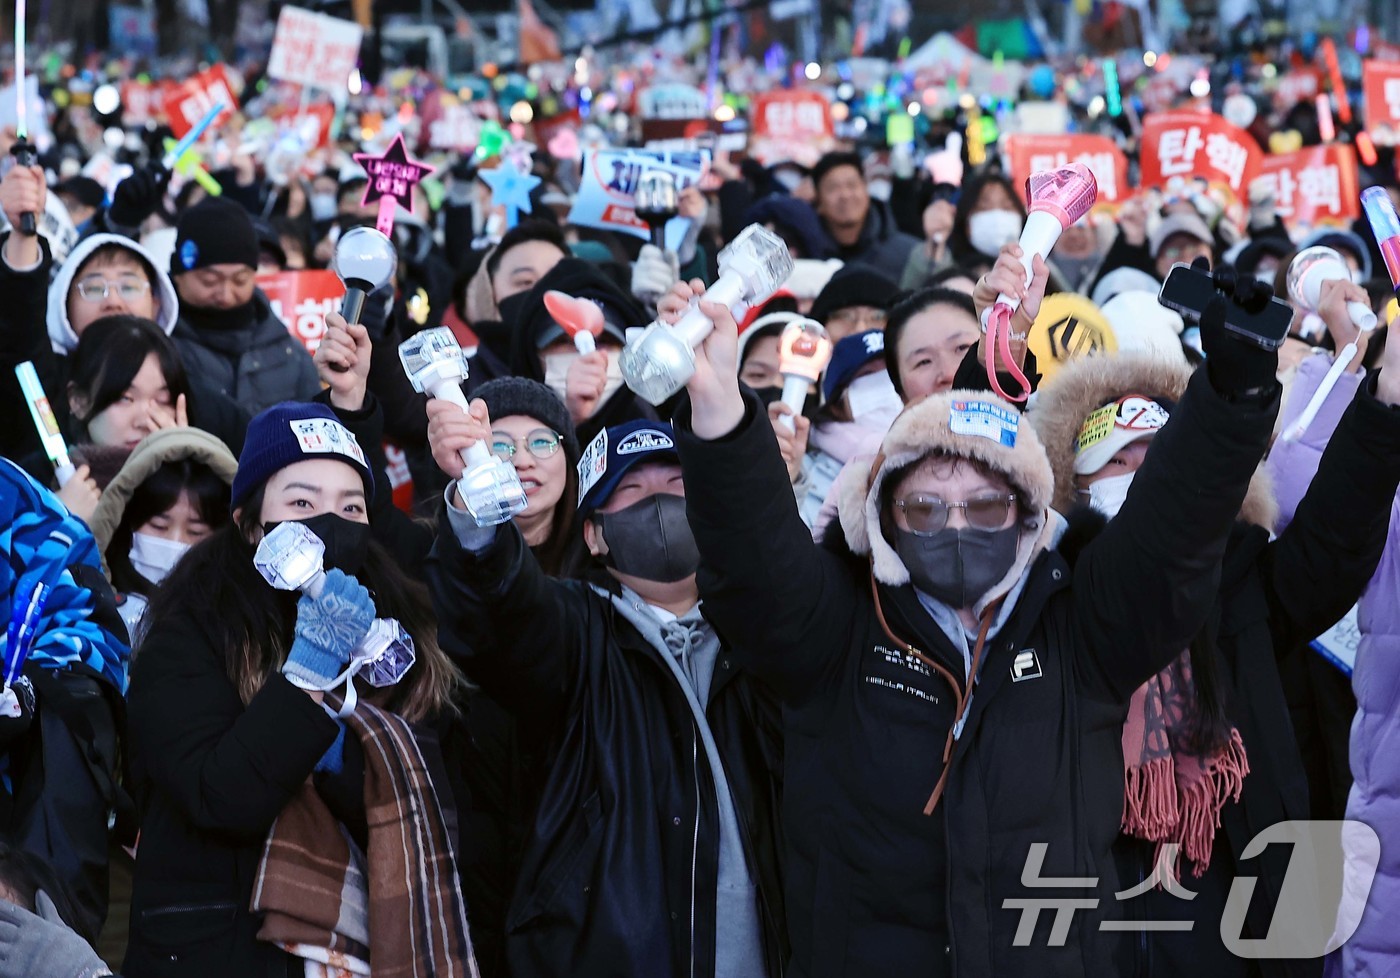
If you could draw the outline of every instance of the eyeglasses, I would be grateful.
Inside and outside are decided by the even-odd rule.
[[[883,309],[851,307],[845,309],[837,310],[828,316],[827,325],[854,326],[863,324],[868,328],[881,328],[886,324],[887,314]]]
[[[1017,496],[1013,493],[981,496],[970,500],[955,502],[948,502],[936,496],[917,493],[904,499],[895,500],[894,505],[903,512],[910,531],[919,536],[930,536],[946,528],[950,510],[963,509],[969,526],[976,529],[987,530],[1001,529]]]
[[[103,302],[113,291],[124,301],[130,303],[138,300],[152,290],[149,282],[134,278],[125,278],[113,283],[101,278],[87,278],[77,284],[78,295],[87,302]]]
[[[561,446],[561,438],[559,434],[547,428],[541,428],[530,432],[525,439],[523,445],[535,458],[545,459],[555,455]],[[522,444],[511,436],[501,432],[493,432],[492,453],[503,461],[511,461],[517,452],[517,446]]]

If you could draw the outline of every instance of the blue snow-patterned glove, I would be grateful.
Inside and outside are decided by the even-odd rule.
[[[377,613],[370,594],[357,580],[337,569],[328,570],[322,591],[318,597],[304,595],[299,599],[295,636],[283,673],[296,684],[305,688],[323,690],[330,688],[347,664],[354,649],[368,632]]]

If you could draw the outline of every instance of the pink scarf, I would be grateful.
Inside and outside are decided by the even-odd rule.
[[[1153,864],[1158,866],[1164,844],[1177,844],[1177,857],[1171,869],[1176,876],[1181,853],[1190,861],[1194,877],[1200,877],[1209,865],[1220,814],[1227,799],[1238,802],[1249,764],[1239,731],[1232,726],[1227,744],[1221,750],[1206,755],[1188,743],[1198,707],[1187,651],[1133,693],[1122,736],[1125,771],[1125,795],[1121,826],[1124,834],[1159,843]]]

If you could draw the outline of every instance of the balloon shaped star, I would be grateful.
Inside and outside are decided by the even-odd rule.
[[[354,160],[364,168],[369,180],[362,202],[365,206],[378,202],[377,228],[386,235],[392,234],[396,205],[401,206],[411,213],[413,189],[422,179],[435,171],[434,167],[408,157],[402,134],[397,134],[383,154],[379,156],[369,153],[354,154]]]
[[[492,169],[480,171],[479,176],[492,190],[492,205],[506,207],[507,228],[514,228],[518,222],[520,210],[531,214],[530,192],[541,183],[540,179],[532,174],[523,172],[510,162],[504,162]]]

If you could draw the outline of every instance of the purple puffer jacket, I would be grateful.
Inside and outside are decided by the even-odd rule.
[[[1376,573],[1360,603],[1359,624],[1362,634],[1351,684],[1359,705],[1351,731],[1350,754],[1353,781],[1346,817],[1370,826],[1380,838],[1380,862],[1369,895],[1364,891],[1367,864],[1375,858],[1371,837],[1344,833],[1343,844],[1347,860],[1345,884],[1335,935],[1353,933],[1338,955],[1329,956],[1327,975],[1366,978],[1400,974],[1400,932],[1393,920],[1400,903],[1400,709],[1400,529],[1400,499],[1393,504],[1388,542]],[[1268,460],[1280,509],[1280,531],[1290,520],[1316,472],[1323,450],[1365,376],[1361,373],[1344,374],[1309,429],[1295,442],[1276,442]],[[1280,430],[1286,430],[1303,411],[1330,366],[1332,358],[1316,354],[1302,361],[1289,395]]]

